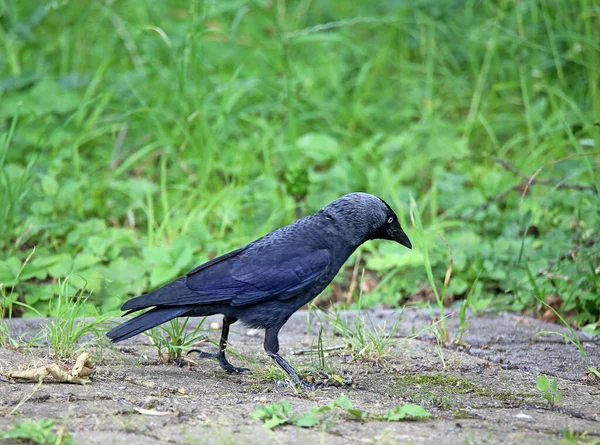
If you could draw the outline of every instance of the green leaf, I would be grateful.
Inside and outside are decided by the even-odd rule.
[[[102,257],[93,254],[85,253],[80,253],[75,257],[73,267],[74,265],[74,270],[80,271],[88,268],[101,262],[102,261]]]
[[[271,429],[282,424],[285,424],[287,421],[287,419],[283,419],[276,416],[275,416],[270,419],[266,421],[265,422],[263,426],[267,429]]]
[[[399,406],[392,410],[388,410],[388,411],[384,416],[385,419],[389,421],[395,421],[402,420],[406,418],[425,418],[430,416],[430,413],[425,410],[424,408],[419,405],[413,404],[404,404],[406,405]]]
[[[153,288],[163,285],[177,277],[180,269],[176,266],[165,264],[160,264],[152,269],[150,276],[150,286]]]
[[[327,162],[327,161],[337,159],[340,154],[340,147],[337,141],[329,135],[320,133],[309,133],[300,137],[297,141],[297,146],[304,154],[315,162],[319,164]]]
[[[352,408],[346,410],[348,413],[354,416],[362,419],[362,418],[366,417],[367,413],[358,409]]]
[[[48,268],[48,272],[51,276],[55,278],[59,278],[63,277],[68,274],[72,271],[73,263],[72,257],[68,254],[62,254],[55,256],[56,260],[54,264]]]
[[[317,416],[315,411],[309,411],[294,421],[294,424],[301,427],[308,427],[306,428],[312,427],[318,424],[319,420]]]
[[[42,189],[45,195],[48,196],[54,196],[57,194],[59,187],[58,183],[55,178],[54,176],[49,175],[45,175],[42,179]]]
[[[412,404],[406,404],[402,406],[402,407],[404,411],[409,417],[418,418],[425,418],[430,416],[430,413],[421,406],[420,405]]]
[[[264,428],[271,429],[279,425],[289,422],[291,410],[291,405],[287,400],[278,404],[267,405],[258,407],[254,412],[250,414],[251,418],[265,421]]]
[[[144,260],[152,265],[170,265],[172,262],[170,253],[168,247],[148,247],[143,249],[143,256]]]
[[[0,283],[2,283],[7,287],[12,287],[15,283],[15,279],[18,274],[21,267],[21,262],[19,258],[13,256],[8,258],[4,261],[0,261]]]
[[[343,409],[348,410],[352,409],[353,405],[352,401],[348,399],[345,395],[341,395],[339,398],[334,401],[335,405],[336,406]]]
[[[542,375],[540,375],[536,380],[536,386],[539,391],[544,392],[548,392],[550,387],[550,382],[548,378]]]

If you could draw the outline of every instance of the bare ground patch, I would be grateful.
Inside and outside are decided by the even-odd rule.
[[[347,350],[338,348],[344,341],[332,333],[331,326],[324,322],[327,371],[337,385],[300,394],[280,381],[280,375],[262,352],[262,337],[236,324],[231,336],[232,363],[250,367],[254,374],[228,375],[214,361],[198,359],[181,367],[160,363],[153,348],[149,347],[143,335],[112,349],[98,348],[90,350],[97,365],[92,384],[85,386],[56,383],[30,384],[0,381],[0,430],[5,431],[21,419],[55,418],[73,437],[76,443],[216,443],[391,443],[557,443],[565,431],[574,437],[584,434],[587,441],[600,440],[600,386],[585,379],[585,366],[576,349],[556,336],[534,338],[534,334],[550,326],[537,321],[506,314],[472,319],[462,348],[444,348],[441,356],[434,340],[426,334],[412,340],[402,339],[414,328],[418,330],[429,321],[427,312],[415,310],[405,314],[389,357],[376,363],[369,360],[355,360]],[[315,428],[304,428],[288,425],[268,430],[250,416],[257,406],[289,401],[294,412],[302,413],[335,400],[342,395],[348,397],[357,409],[378,415],[405,403],[422,405],[433,415],[429,420],[392,422],[379,420],[359,420],[340,414]],[[296,352],[310,350],[321,325],[313,316],[309,336],[306,313],[297,313],[285,328],[281,337],[281,352],[297,366],[300,372],[314,376],[320,363],[316,355]],[[40,366],[49,362],[47,347],[16,350],[0,349],[0,370]],[[534,385],[540,373],[556,379],[562,399],[552,410]],[[375,325],[391,326],[398,316],[394,311],[370,312],[370,318]],[[592,341],[584,341],[590,361],[596,364],[600,362],[600,347]],[[12,327],[19,334],[37,328],[35,323],[28,321]],[[219,331],[206,331],[207,336],[216,339]],[[450,329],[456,329],[450,317]]]

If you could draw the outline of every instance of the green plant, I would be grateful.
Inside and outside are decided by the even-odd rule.
[[[0,432],[0,439],[7,440],[22,440],[28,443],[33,443],[43,445],[69,445],[73,443],[72,439],[69,433],[65,431],[64,427],[55,428],[56,421],[49,419],[39,419],[37,420],[24,420],[19,422],[14,425],[6,432]],[[58,431],[54,432],[55,429]]]
[[[355,358],[357,358],[379,362],[384,359],[390,353],[393,346],[398,340],[394,336],[401,322],[401,314],[388,332],[386,325],[377,328],[366,311],[362,309],[363,294],[362,287],[359,283],[359,297],[357,303],[356,310],[351,320],[348,311],[338,311],[335,307],[332,313],[324,312],[324,316],[328,320],[334,331],[334,334],[340,337]],[[360,281],[364,280],[364,270]]]
[[[446,327],[445,318],[445,313],[444,298],[451,277],[453,264],[452,253],[448,244],[440,233],[440,236],[447,246],[450,254],[450,262],[446,272],[443,284],[443,291],[439,291],[434,277],[432,264],[430,258],[425,234],[418,206],[412,195],[410,201],[410,215],[412,223],[416,230],[417,236],[417,243],[420,247],[422,251],[424,259],[424,264],[430,286],[434,294],[439,313],[439,331],[441,338],[441,342],[444,343],[448,341],[449,335]]]
[[[549,380],[546,376],[541,375],[536,378],[536,387],[539,391],[543,393],[543,398],[546,399],[550,407],[554,407],[556,403],[560,402],[562,396],[558,389],[556,379]]]
[[[538,300],[543,306],[552,311],[561,322],[569,331],[569,335],[554,331],[541,331],[535,334],[535,337],[542,335],[558,335],[568,342],[576,346],[589,372],[593,374],[596,378],[600,378],[600,370],[592,365],[586,352],[576,332],[560,313],[541,299],[539,297]],[[530,272],[529,273],[530,278],[533,279],[533,278]]]
[[[472,284],[466,297],[463,301],[460,307],[459,314],[459,324],[455,339],[458,344],[461,344],[463,340],[463,336],[468,325],[466,314],[466,309],[472,307],[472,302],[475,289],[479,279],[479,274],[475,280],[473,284]]]
[[[207,317],[202,317],[194,329],[188,330],[189,317],[177,318],[170,321],[166,324],[161,325],[143,333],[150,338],[152,346],[156,348],[159,358],[166,362],[171,362],[180,359],[184,350],[190,349],[193,344],[206,338],[200,332]]]
[[[356,420],[366,420],[370,419],[392,421],[427,418],[431,415],[423,408],[417,405],[410,404],[406,404],[387,411],[385,414],[373,414],[355,408],[352,401],[343,395],[336,399],[320,407],[314,407],[309,411],[302,414],[294,414],[290,404],[287,400],[280,403],[270,405],[260,406],[251,414],[251,418],[263,421],[264,428],[271,429],[281,425],[288,424],[308,428],[326,424],[331,419],[324,414],[332,415],[335,419],[341,413],[348,416],[349,419]]]
[[[50,312],[52,317],[44,327],[42,336],[47,339],[54,354],[57,358],[69,358],[78,351],[88,346],[97,344],[104,339],[106,324],[109,314],[100,315],[94,307],[86,303],[90,295],[86,295],[85,287],[75,288],[70,284],[71,275],[58,280],[56,286],[57,296],[50,301]]]
[[[568,428],[563,428],[561,432],[561,439],[556,443],[559,445],[596,445],[600,444],[600,440],[590,437],[587,432],[579,432],[574,430],[574,429],[570,427]]]
[[[324,0],[313,2],[257,2],[188,2],[183,9],[171,2],[124,2],[39,5],[35,2],[11,2],[1,28],[4,60],[0,67],[0,278],[5,296],[11,294],[15,316],[47,316],[56,280],[72,273],[71,283],[87,281],[88,302],[104,314],[117,309],[126,298],[141,294],[187,272],[195,264],[242,245],[349,191],[366,190],[381,196],[393,205],[416,248],[410,251],[374,241],[360,250],[372,286],[363,295],[362,307],[399,306],[424,294],[438,305],[445,299],[461,300],[470,292],[468,308],[535,312],[537,305],[523,264],[530,264],[542,293],[561,295],[561,311],[568,321],[595,331],[600,314],[600,280],[598,276],[600,205],[597,152],[600,129],[596,124],[600,101],[595,3],[590,1],[552,2],[437,2],[340,2]],[[434,239],[442,232],[452,248],[452,278],[444,290],[442,280],[448,268],[448,250]],[[327,296],[334,300],[353,278],[344,269]],[[417,206],[423,230],[411,225],[409,195]],[[38,251],[16,282],[15,276],[34,245]],[[87,54],[83,57],[48,57],[58,49],[61,54]],[[399,90],[404,92],[401,107],[395,107]],[[432,295],[431,276],[437,285],[437,297]],[[441,326],[442,341],[447,341],[446,328]]]
[[[385,420],[392,421],[405,420],[403,419],[411,418],[415,419],[420,418],[426,418],[430,417],[430,413],[425,410],[422,406],[413,404],[405,404],[399,406],[394,409],[387,411],[384,415]]]

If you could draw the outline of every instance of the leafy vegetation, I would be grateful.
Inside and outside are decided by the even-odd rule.
[[[410,300],[436,301],[440,307],[468,294],[471,309],[502,308],[543,314],[535,296],[548,300],[572,322],[597,332],[600,313],[600,226],[599,167],[600,64],[598,7],[590,1],[374,2],[275,2],[253,1],[205,2],[64,2],[51,0],[43,2],[0,2],[0,289],[3,316],[49,315],[60,279],[74,296],[86,289],[89,303],[105,314],[118,308],[123,300],[165,283],[199,263],[245,243],[350,191],[364,190],[385,198],[395,209],[416,247],[411,252],[385,242],[367,244],[353,261],[367,271],[362,304],[399,306]],[[351,264],[336,281],[326,298],[354,303]],[[442,234],[452,252],[451,280],[448,272],[448,248],[438,234]]]
[[[50,313],[51,317],[40,336],[48,340],[54,356],[58,358],[68,358],[87,346],[94,345],[106,340],[103,335],[106,330],[107,315],[99,315],[93,306],[85,305],[88,297],[84,294],[85,287],[80,288],[75,295],[69,295],[72,289],[69,285],[70,275],[63,280],[59,279],[57,284],[58,290],[58,296],[50,302]],[[87,312],[91,309],[92,313]]]
[[[314,407],[309,411],[303,414],[298,415],[293,413],[290,403],[286,401],[274,404],[260,406],[251,414],[251,418],[255,419],[262,420],[264,428],[271,429],[281,425],[288,424],[309,428],[324,425],[332,421],[331,416],[335,417],[339,417],[340,412],[355,420],[383,420],[390,421],[411,420],[427,418],[431,415],[424,408],[418,405],[410,404],[401,405],[393,409],[388,410],[385,414],[372,414],[355,408],[351,400],[343,395],[321,407]],[[330,416],[322,415],[327,412]]]
[[[44,419],[36,420],[23,420],[17,423],[6,432],[0,432],[0,439],[7,440],[20,440],[24,443],[30,443],[44,445],[69,445],[73,443],[71,436],[65,432],[63,427],[60,427],[56,433],[54,432],[56,420]]]
[[[562,396],[558,389],[556,379],[549,380],[545,375],[539,375],[536,380],[536,387],[543,395],[542,397],[548,402],[549,406],[553,408],[562,398]]]
[[[151,344],[157,351],[159,358],[165,362],[172,362],[181,358],[183,351],[191,348],[193,344],[206,338],[200,332],[206,318],[202,317],[196,326],[189,330],[186,330],[190,318],[176,318],[164,324],[143,333],[150,338]]]

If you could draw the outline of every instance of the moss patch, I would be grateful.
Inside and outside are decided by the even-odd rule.
[[[494,389],[479,386],[471,381],[449,374],[437,373],[431,374],[402,375],[398,377],[396,388],[402,397],[408,397],[414,400],[414,396],[427,399],[433,404],[437,405],[443,408],[452,408],[456,403],[447,402],[452,399],[456,402],[460,400],[460,396],[466,395],[474,397],[488,397],[507,404],[518,404],[522,403],[524,398],[531,397],[527,394],[514,393],[492,390]]]

